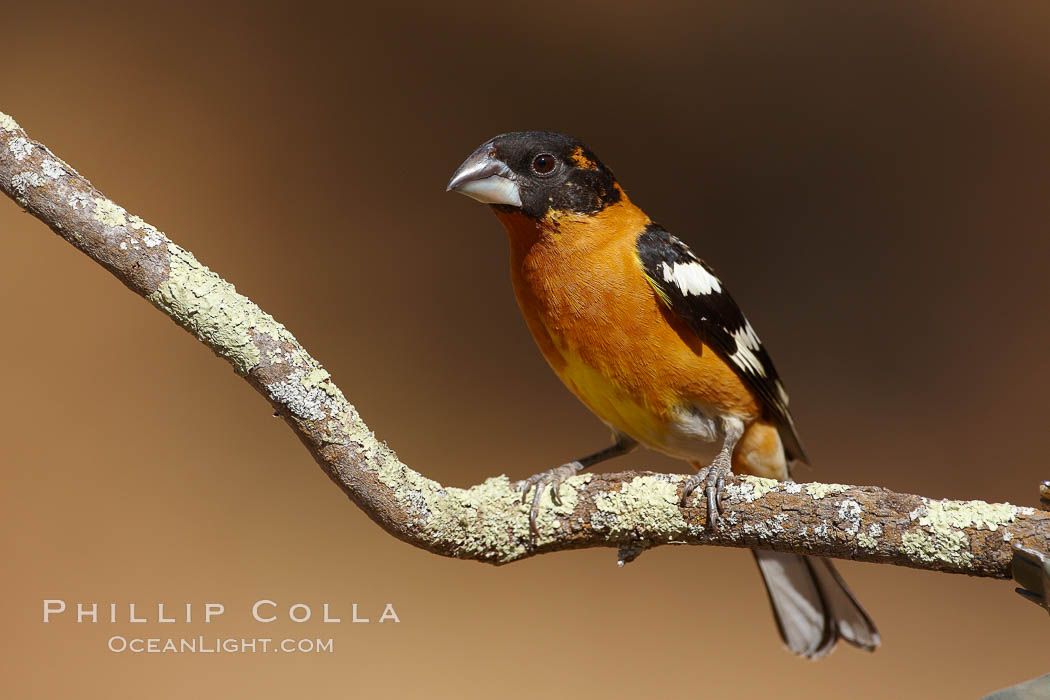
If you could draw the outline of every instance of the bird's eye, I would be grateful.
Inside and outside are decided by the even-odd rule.
[[[557,164],[557,159],[552,155],[547,153],[543,153],[536,156],[533,161],[532,166],[533,170],[538,174],[543,175],[547,175],[553,172]]]

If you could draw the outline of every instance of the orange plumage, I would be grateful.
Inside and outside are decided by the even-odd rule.
[[[750,424],[734,455],[734,466],[742,472],[773,478],[786,478],[786,465],[776,428],[758,420],[762,412],[755,397],[733,369],[713,349],[706,347],[688,325],[662,304],[645,277],[635,244],[638,234],[651,220],[621,191],[620,201],[591,216],[553,211],[537,221],[515,211],[497,211],[511,241],[511,275],[516,298],[532,334],[552,369],[573,393],[604,422],[658,451],[667,451],[667,431],[685,404],[709,405],[713,412],[735,414]]]

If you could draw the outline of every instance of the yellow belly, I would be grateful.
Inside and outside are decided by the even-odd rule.
[[[665,421],[651,408],[646,406],[643,401],[618,385],[599,369],[591,366],[570,348],[565,347],[555,339],[555,343],[564,363],[555,370],[563,383],[596,415],[608,425],[648,445],[661,444]]]
[[[649,407],[618,385],[601,371],[587,364],[578,354],[564,349],[560,354],[563,361],[556,373],[563,382],[595,415],[612,428],[633,438],[646,447],[691,462],[698,467],[709,463],[720,448],[724,436],[717,407],[689,401],[661,412]],[[733,471],[781,480],[789,478],[783,447],[776,427],[764,421],[750,421],[733,455]]]

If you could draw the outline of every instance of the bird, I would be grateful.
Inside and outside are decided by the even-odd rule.
[[[534,488],[529,520],[534,532],[541,494],[548,488],[556,504],[560,483],[583,470],[641,446],[689,462],[697,471],[685,482],[681,505],[702,485],[710,528],[717,530],[725,479],[737,472],[789,482],[791,462],[809,462],[788,409],[789,397],[765,347],[713,268],[632,202],[611,171],[578,139],[548,130],[504,133],[484,142],[457,168],[446,188],[488,205],[509,234],[513,292],[529,329],[544,358],[568,389],[612,431],[613,445],[519,482],[523,503]],[[764,581],[780,637],[791,652],[814,660],[832,651],[840,639],[869,652],[882,643],[877,629],[830,562],[824,558],[756,549],[753,553]]]

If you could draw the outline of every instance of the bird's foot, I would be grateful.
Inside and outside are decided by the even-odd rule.
[[[725,489],[726,478],[732,474],[731,460],[720,455],[709,465],[701,469],[686,481],[680,505],[685,506],[689,496],[703,483],[705,488],[707,511],[707,521],[711,530],[715,532],[719,531],[719,518],[723,508],[722,500]]]
[[[522,504],[526,504],[529,491],[535,486],[529,518],[530,532],[534,538],[538,535],[537,522],[542,494],[545,488],[550,487],[551,500],[556,505],[563,505],[558,491],[560,486],[565,480],[581,471],[584,467],[579,461],[575,461],[534,475],[518,483],[518,488],[522,493]]]

